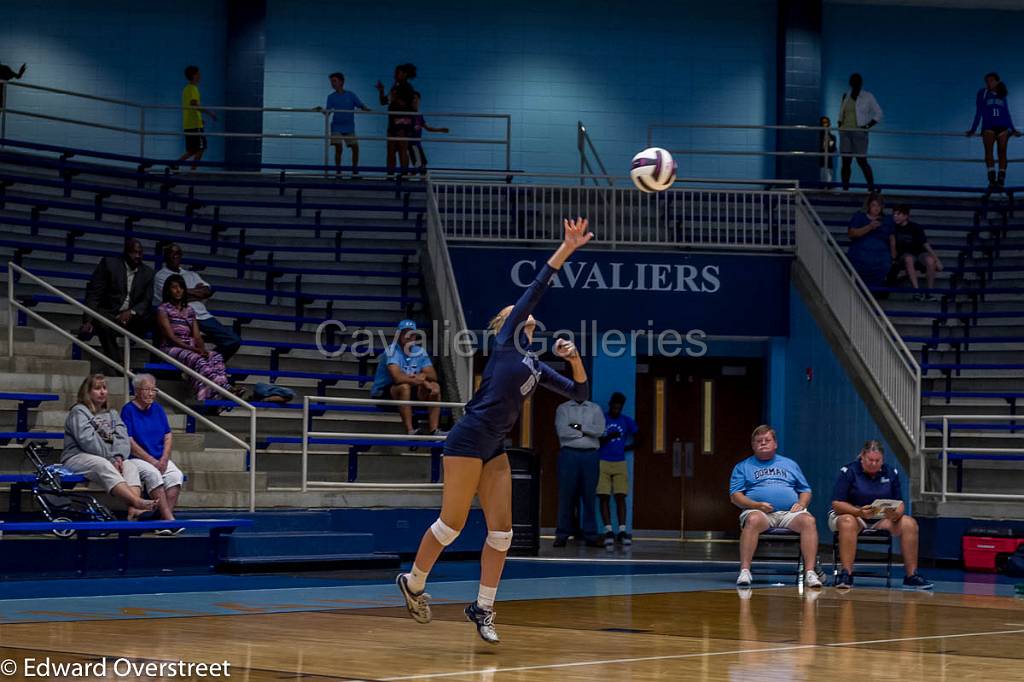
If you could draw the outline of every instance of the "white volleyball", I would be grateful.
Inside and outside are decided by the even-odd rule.
[[[677,168],[676,163],[669,152],[663,148],[651,147],[643,150],[633,157],[630,173],[630,177],[638,189],[648,193],[662,191],[670,187],[675,182]]]

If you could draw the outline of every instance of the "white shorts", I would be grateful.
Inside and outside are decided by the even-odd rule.
[[[859,525],[862,530],[869,529],[867,530],[873,529],[880,523],[885,520],[885,518],[873,519],[865,519],[861,517],[854,517],[858,519]],[[828,526],[831,531],[836,532],[837,530],[837,521],[838,517],[834,511],[829,511]]]
[[[184,478],[183,474],[173,461],[168,462],[166,470],[163,474],[153,465],[141,459],[134,458],[129,461],[135,464],[138,471],[138,475],[146,492],[149,492],[158,487],[163,486],[167,489],[182,485]]]
[[[767,517],[769,524],[769,528],[779,528],[788,529],[791,525],[800,515],[809,514],[805,509],[797,512],[787,511],[775,511],[768,514],[754,509],[747,509],[740,513],[739,522],[742,530],[748,517],[752,514],[761,514]]]
[[[141,487],[140,475],[135,464],[138,460],[124,460],[122,466],[122,472],[119,472],[111,460],[101,456],[81,452],[61,461],[62,465],[76,474],[83,475],[90,481],[101,485],[108,494],[117,484],[124,483],[133,487]]]

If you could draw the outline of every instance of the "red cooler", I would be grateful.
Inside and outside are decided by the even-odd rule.
[[[962,538],[963,561],[965,570],[970,571],[995,573],[1002,569],[1005,565],[1007,557],[1015,552],[1020,545],[1024,544],[1024,538],[1021,532],[1008,529],[1003,530],[971,529]]]

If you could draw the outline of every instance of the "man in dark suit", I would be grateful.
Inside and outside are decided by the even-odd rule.
[[[86,288],[85,305],[92,310],[105,316],[136,335],[142,335],[152,327],[153,319],[152,299],[153,295],[154,271],[143,263],[143,247],[137,239],[129,238],[125,242],[122,256],[109,256],[102,259],[96,267]],[[90,336],[94,331],[99,337],[105,356],[120,363],[122,357],[118,352],[118,342],[119,334],[101,323],[93,323],[90,317],[85,316],[80,331],[81,336]]]

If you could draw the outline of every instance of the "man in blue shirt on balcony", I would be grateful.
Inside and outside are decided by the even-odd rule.
[[[353,178],[358,177],[359,151],[358,139],[355,134],[355,121],[354,110],[371,111],[354,92],[344,90],[345,76],[338,71],[329,75],[330,82],[334,91],[328,95],[326,102],[326,110],[334,110],[330,126],[330,141],[335,151],[335,164],[338,168],[339,176],[344,144],[349,146],[352,156]],[[323,111],[318,106],[317,110]]]

